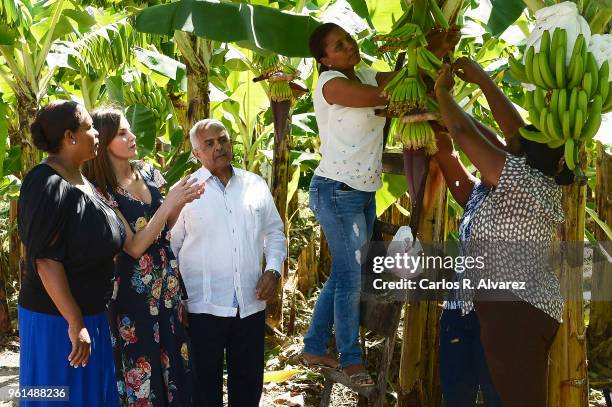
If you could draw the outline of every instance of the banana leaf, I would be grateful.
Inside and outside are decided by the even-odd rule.
[[[492,9],[487,25],[487,30],[494,36],[498,36],[502,33],[519,18],[526,6],[523,0],[492,0]]]
[[[177,2],[158,5],[146,8],[136,18],[135,26],[138,31],[154,34],[171,36],[175,30],[191,32],[197,36],[221,42],[233,42],[245,47],[261,52],[271,51],[282,55],[294,57],[306,57],[310,55],[308,48],[308,37],[320,23],[312,17],[285,12],[269,7],[239,3],[218,3],[207,1],[182,0]]]

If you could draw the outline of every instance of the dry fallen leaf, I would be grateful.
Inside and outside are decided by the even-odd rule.
[[[264,382],[270,382],[281,383],[287,381],[295,376],[300,373],[300,370],[290,369],[291,370],[286,370],[266,372],[264,375]]]
[[[278,405],[282,405],[296,407],[304,407],[304,396],[301,394],[297,394],[294,392],[288,392],[281,395],[274,399],[274,404]]]

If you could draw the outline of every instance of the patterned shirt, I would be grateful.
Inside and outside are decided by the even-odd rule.
[[[460,255],[464,255],[463,242],[467,242],[470,236],[471,224],[475,212],[489,194],[490,188],[479,181],[477,181],[472,190],[465,206],[463,215],[460,221],[458,229]],[[446,309],[461,309],[462,305],[458,290],[451,290],[449,293],[448,298],[444,305]],[[455,273],[455,281],[460,281],[461,273]]]
[[[563,301],[560,291],[560,283],[549,264],[550,247],[557,227],[563,220],[561,198],[562,194],[561,189],[552,178],[529,166],[525,159],[508,154],[497,187],[491,190],[472,216],[467,251],[473,255],[480,255],[485,257],[486,268],[475,272],[470,270],[473,286],[481,280],[526,282],[524,289],[509,289],[513,294],[562,323]],[[464,314],[472,310],[474,290],[460,290]]]

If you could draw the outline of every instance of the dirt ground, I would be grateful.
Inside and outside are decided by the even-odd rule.
[[[298,365],[294,366],[288,365],[282,370],[295,370],[299,372],[289,380],[282,383],[269,382],[264,385],[262,400],[260,406],[265,407],[279,406],[314,407],[319,405],[319,395],[322,390],[322,378],[318,375],[309,371]],[[19,406],[16,401],[7,401],[8,387],[18,385],[19,363],[19,343],[17,337],[14,336],[0,339],[0,407],[8,407]],[[342,386],[335,385],[332,395],[332,407],[343,407],[356,406],[357,398],[354,393]],[[276,361],[272,360],[272,365],[276,365]]]
[[[294,370],[298,372],[295,376],[281,383],[269,382],[265,384],[262,399],[260,406],[265,407],[290,406],[299,407],[315,407],[319,405],[321,391],[323,387],[321,376],[302,367],[297,364],[298,346],[292,345],[279,356],[268,359],[268,366],[277,367],[283,360],[287,363],[282,370]],[[0,407],[9,407],[18,406],[18,402],[4,401],[5,397],[7,386],[13,386],[18,384],[19,357],[19,348],[18,337],[1,338],[0,343]],[[353,407],[357,405],[357,398],[354,393],[340,385],[335,385],[332,394],[331,406],[336,407]],[[589,407],[606,407],[605,400],[601,391],[591,390]],[[274,371],[267,367],[266,372]]]

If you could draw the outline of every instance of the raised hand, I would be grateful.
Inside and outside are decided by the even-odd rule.
[[[189,180],[189,177],[185,177],[169,191],[164,201],[165,204],[170,206],[171,208],[180,207],[197,199],[202,195],[205,189],[205,183],[203,182],[198,184],[195,178]]]
[[[453,26],[448,31],[436,30],[432,30],[426,37],[428,44],[427,48],[439,58],[444,57],[447,53],[455,48],[461,37],[461,32],[457,26]]]
[[[484,80],[488,80],[489,76],[479,64],[472,60],[465,57],[463,57],[458,59],[453,63],[452,68],[456,75],[464,81],[469,83],[482,84]]]

